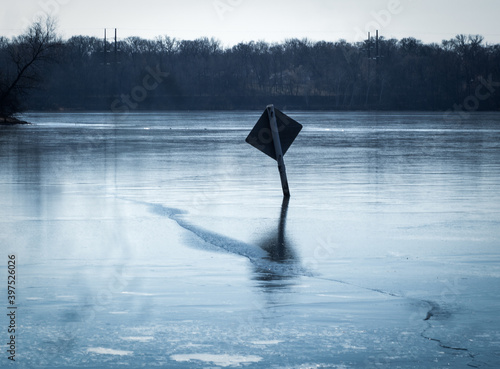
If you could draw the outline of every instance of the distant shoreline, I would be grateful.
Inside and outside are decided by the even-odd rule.
[[[7,126],[23,124],[23,125],[28,124],[32,124],[28,122],[23,120],[18,119],[14,117],[8,117],[0,116],[0,125],[7,125]]]
[[[265,110],[265,104],[261,108],[253,107],[245,108],[223,109],[209,109],[205,108],[193,109],[185,108],[163,109],[137,109],[121,112],[115,112],[111,110],[101,109],[34,109],[26,111],[20,114],[41,113],[90,113],[107,113],[119,115],[126,115],[132,113],[148,113],[187,112],[240,112]],[[443,113],[441,114],[452,113],[459,114],[460,112],[455,112],[451,109],[447,111],[443,110],[419,109],[337,109],[333,108],[329,109],[310,109],[302,107],[290,106],[283,106],[275,104],[278,109],[285,111],[316,112],[339,112],[362,113],[423,113]],[[468,111],[467,114],[480,113],[500,113],[500,110],[491,109]],[[32,124],[12,117],[7,119],[7,124]],[[0,117],[0,124],[3,124],[4,117]],[[9,120],[15,120],[10,123]]]

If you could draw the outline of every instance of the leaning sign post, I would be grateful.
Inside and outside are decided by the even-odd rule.
[[[283,157],[301,130],[302,125],[275,108],[274,105],[268,105],[266,109],[246,139],[246,142],[255,147],[264,153],[277,161],[284,196],[289,198],[290,194],[286,173],[286,170]]]

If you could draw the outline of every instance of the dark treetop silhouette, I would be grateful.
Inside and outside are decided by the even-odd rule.
[[[485,45],[481,36],[458,36],[439,44],[425,44],[413,38],[397,39],[379,39],[380,58],[373,59],[372,42],[349,43],[345,41],[332,42],[291,39],[280,43],[250,42],[223,49],[219,41],[213,39],[179,40],[165,36],[150,40],[132,37],[116,42],[105,42],[95,37],[79,36],[73,37],[61,44],[57,52],[57,65],[43,64],[56,40],[51,30],[43,28],[40,32],[34,34],[36,42],[32,45],[26,35],[12,40],[0,39],[2,114],[7,115],[23,109],[35,110],[111,110],[119,113],[136,109],[148,110],[201,109],[260,109],[271,101],[278,107],[293,109],[326,109],[447,110],[500,110],[500,95],[497,91],[500,79],[500,45]],[[36,56],[36,60],[12,89],[6,81],[14,81],[18,69],[16,60],[23,62],[30,59],[12,59],[12,52],[21,44],[24,56],[26,51],[40,50],[40,54],[26,53]],[[45,76],[43,83],[27,99],[25,91]]]
[[[28,96],[28,92],[41,85],[49,63],[56,60],[57,47],[60,46],[60,41],[55,32],[55,21],[49,17],[45,19],[34,22],[23,35],[16,37],[9,41],[4,38],[0,38],[0,116],[5,123],[9,116],[11,122],[17,122],[10,117],[16,113],[20,112],[24,107],[29,107]]]

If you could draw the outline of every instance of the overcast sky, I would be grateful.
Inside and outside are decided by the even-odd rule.
[[[449,39],[460,33],[467,34],[482,34],[488,43],[500,43],[500,0],[278,0],[54,0],[1,0],[0,35],[8,37],[22,33],[23,29],[38,16],[49,13],[57,17],[59,33],[66,39],[74,35],[89,35],[102,37],[104,28],[108,28],[110,33],[117,27],[120,40],[132,35],[150,39],[160,35],[167,35],[181,39],[194,39],[200,37],[214,37],[222,41],[223,45],[230,46],[242,41],[263,40],[270,42],[281,41],[288,38],[308,38],[315,41],[320,40],[335,41],[342,39],[352,42],[364,39],[367,32],[379,29],[381,35],[387,38],[415,37],[425,42],[440,42],[444,39]]]

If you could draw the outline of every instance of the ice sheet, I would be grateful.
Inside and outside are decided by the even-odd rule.
[[[0,134],[0,242],[3,257],[15,252],[19,261],[19,340],[17,368],[179,367],[332,368],[385,367],[495,367],[500,361],[499,305],[500,167],[500,114],[472,114],[473,118],[458,125],[445,122],[440,114],[352,113],[320,113],[286,112],[305,127],[285,157],[292,196],[289,203],[283,203],[276,164],[243,141],[262,112],[137,113],[122,117],[109,114],[26,114],[34,126],[2,127]],[[2,367],[12,365],[2,356]],[[6,328],[6,315],[0,322]]]

